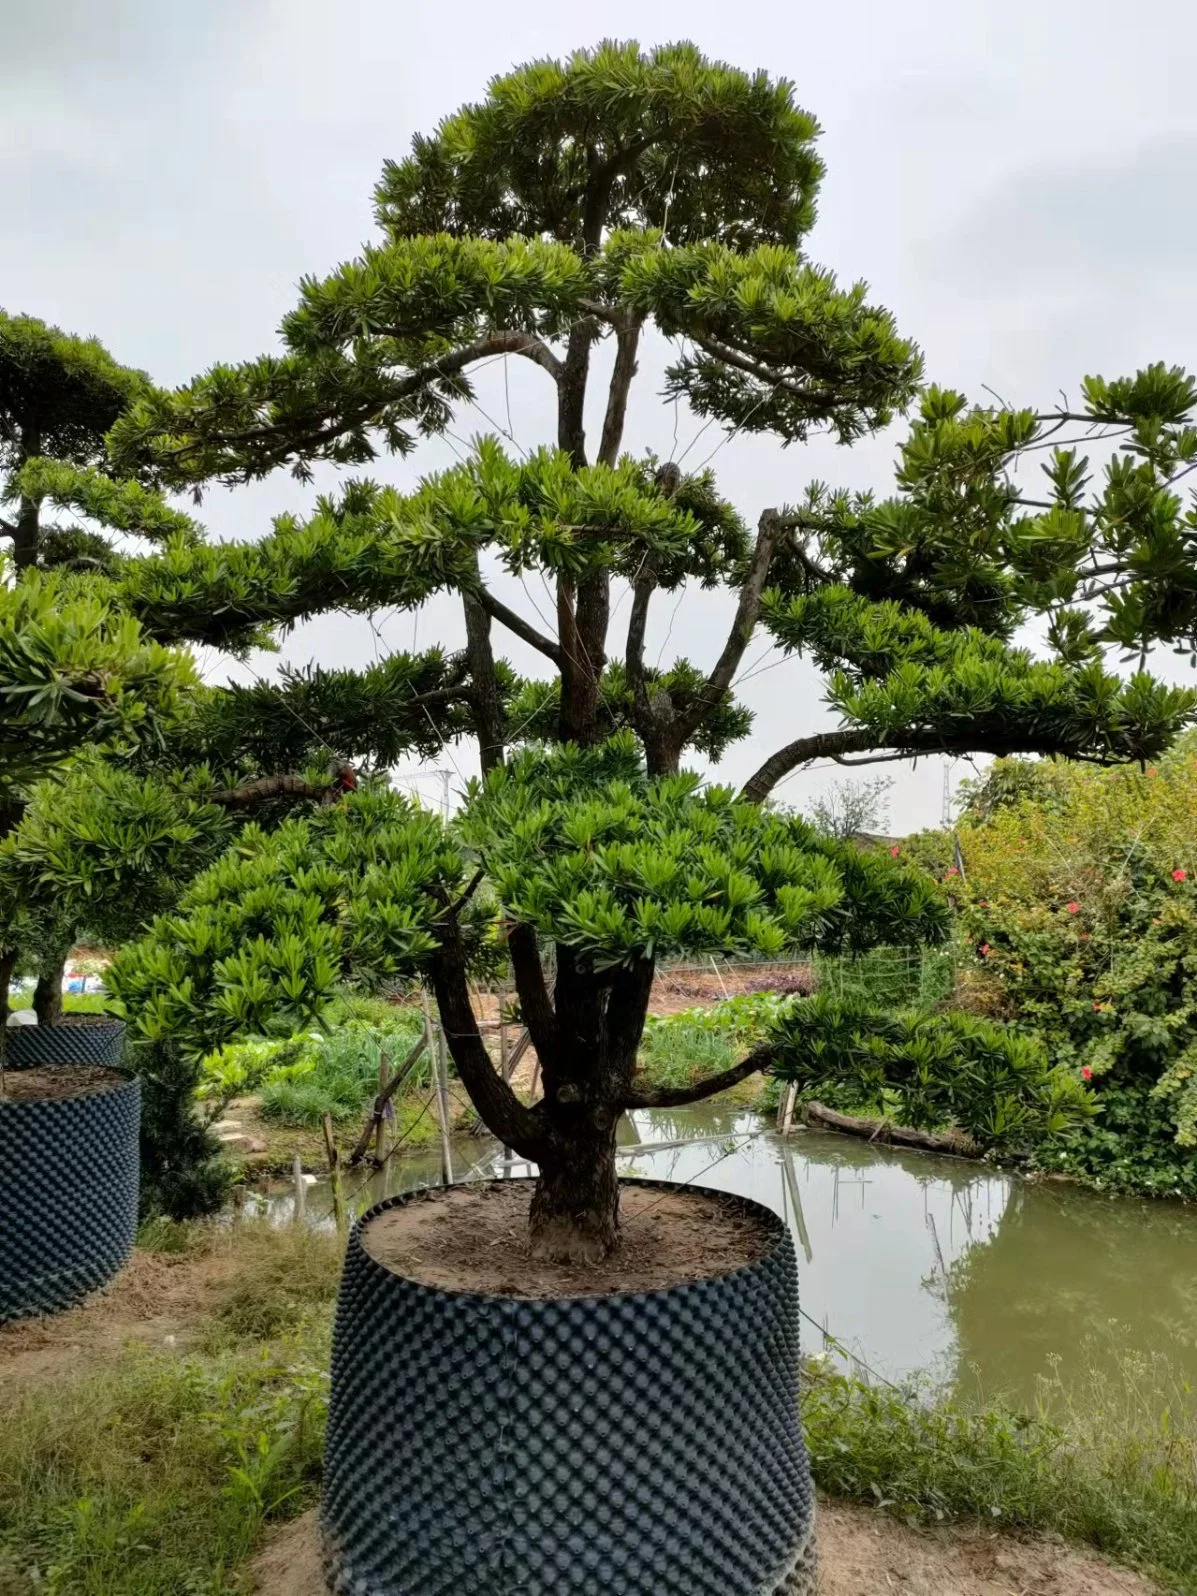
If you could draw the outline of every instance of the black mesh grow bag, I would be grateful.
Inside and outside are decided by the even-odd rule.
[[[82,1064],[114,1068],[121,1060],[125,1028],[123,1021],[101,1017],[81,1019],[77,1020],[66,1019],[58,1024],[49,1026],[33,1025],[7,1027],[6,1067],[15,1069],[41,1067],[49,1065]]]
[[[0,1321],[62,1309],[108,1281],[128,1258],[134,1244],[138,1213],[140,1082],[133,1080],[42,1102],[0,1098]]]
[[[797,1409],[799,1343],[796,1265],[788,1230],[774,1214],[752,1202],[742,1204],[769,1226],[774,1242],[765,1257],[730,1274],[665,1290],[591,1298],[532,1300],[440,1290],[403,1279],[368,1256],[361,1231],[374,1215],[412,1198],[396,1197],[371,1208],[351,1234],[336,1318],[322,1520],[327,1571],[339,1596],[770,1596],[814,1590],[809,1557],[814,1495]]]

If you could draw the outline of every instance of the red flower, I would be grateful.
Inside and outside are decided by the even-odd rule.
[[[1102,1002],[1098,1001],[1094,1001],[1092,1006],[1095,1011],[1101,1012],[1103,1008]]]
[[[1071,914],[1077,914],[1080,909],[1079,901],[1073,900],[1066,905],[1067,911]]]
[[[1081,1075],[1084,1080],[1090,1080],[1093,1074],[1092,1069],[1088,1066],[1083,1066],[1081,1070]]]
[[[892,845],[889,850],[891,857],[898,857],[901,851],[899,845]]]
[[[989,943],[983,943],[980,948],[979,951],[982,957],[987,957],[991,950]]]
[[[956,876],[960,873],[956,866],[950,866],[946,872],[945,879]]]
[[[1157,774],[1156,768],[1152,767],[1148,767],[1146,774],[1149,778],[1154,778]]]
[[[987,900],[979,900],[978,906],[986,909],[989,905]]]
[[[1177,882],[1184,882],[1187,878],[1187,871],[1182,868],[1177,868],[1172,871],[1172,879]]]
[[[1089,933],[1082,932],[1078,934],[1078,940],[1087,941],[1091,939]]]

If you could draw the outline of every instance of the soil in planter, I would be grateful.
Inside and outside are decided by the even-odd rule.
[[[39,1101],[98,1092],[123,1081],[124,1077],[109,1068],[83,1065],[56,1065],[21,1070],[4,1071],[0,1085],[0,1101]]]
[[[520,1180],[430,1192],[380,1214],[369,1223],[362,1237],[364,1248],[378,1262],[398,1275],[438,1288],[537,1299],[657,1290],[727,1274],[762,1257],[773,1243],[772,1233],[736,1200],[687,1190],[663,1193],[658,1188],[624,1185],[621,1194],[621,1244],[617,1253],[599,1265],[585,1268],[529,1258],[528,1218],[533,1182]]]

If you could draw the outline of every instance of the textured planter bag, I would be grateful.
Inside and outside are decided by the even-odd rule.
[[[126,1261],[134,1244],[138,1219],[140,1082],[132,1079],[107,1089],[37,1103],[0,1099],[0,1321],[62,1309],[108,1281]]]
[[[812,1485],[797,1410],[799,1344],[796,1259],[786,1226],[767,1209],[742,1202],[771,1227],[773,1245],[763,1259],[721,1278],[646,1293],[540,1301],[446,1291],[403,1280],[367,1255],[360,1236],[371,1217],[408,1199],[395,1197],[364,1214],[350,1238],[336,1320],[322,1518],[328,1576],[342,1596],[769,1596],[813,1590]]]
[[[9,1027],[6,1031],[6,1067],[14,1069],[41,1067],[48,1065],[82,1064],[113,1068],[120,1063],[125,1030],[124,1022],[114,1020],[99,1020],[85,1023],[69,1023],[51,1026],[30,1025]]]

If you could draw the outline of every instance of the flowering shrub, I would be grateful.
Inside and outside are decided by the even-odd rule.
[[[1072,1071],[1093,1093],[1100,1110],[1097,1120],[1058,1145],[1054,1163],[1120,1187],[1197,1196],[1197,1062],[1197,745],[1190,737],[1149,771],[1043,764],[1029,767],[1036,775],[1003,784],[1012,799],[974,806],[959,828],[967,882],[949,884],[976,967],[968,983],[985,995],[986,1012],[997,1012],[1042,1041],[1054,1063]]]

